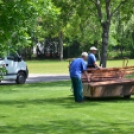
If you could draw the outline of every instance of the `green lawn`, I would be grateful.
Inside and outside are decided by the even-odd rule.
[[[84,103],[79,104],[74,102],[72,94],[70,90],[70,82],[64,82],[42,83],[36,84],[14,85],[1,85],[0,88],[0,133],[3,134],[115,134],[133,134],[134,132],[134,101],[134,97],[128,100],[124,100],[123,98],[105,99],[97,100],[89,100]]]
[[[43,61],[39,60],[41,61],[27,61],[28,66],[30,73],[39,74],[68,74],[68,66],[69,62],[66,60],[62,62],[58,61],[42,60]],[[122,65],[122,60],[109,60],[107,63],[107,67],[121,67]],[[134,60],[129,60],[129,61],[128,65],[130,66],[134,65]]]
[[[58,61],[54,60],[56,61],[51,60],[53,61],[49,60],[40,60],[38,61],[27,61],[28,66],[30,73],[35,74],[68,74],[68,66],[69,62],[67,61],[61,61],[63,62]]]

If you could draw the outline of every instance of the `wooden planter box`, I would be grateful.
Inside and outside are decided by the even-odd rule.
[[[134,72],[134,67],[130,67],[126,68],[115,68],[109,69],[95,70],[89,71],[90,81],[91,82],[87,82],[86,78],[83,75],[82,81],[83,79],[83,96],[88,97],[107,97],[122,96],[129,97],[134,94],[134,79],[128,79],[124,78],[125,76],[129,74],[133,74]]]

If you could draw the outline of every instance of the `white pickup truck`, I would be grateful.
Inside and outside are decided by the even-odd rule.
[[[0,68],[2,68],[6,70],[6,73],[1,73],[0,75],[2,75],[2,79],[1,77],[0,82],[3,80],[8,81],[16,81],[17,84],[23,84],[25,83],[28,76],[28,69],[26,64],[22,59],[17,52],[13,52],[15,53],[8,53],[6,57],[0,57]]]

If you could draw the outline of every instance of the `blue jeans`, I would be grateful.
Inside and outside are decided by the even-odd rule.
[[[71,77],[71,80],[74,94],[75,100],[75,102],[79,102],[83,101],[82,89],[83,87],[82,86],[82,82],[81,78],[73,77]]]

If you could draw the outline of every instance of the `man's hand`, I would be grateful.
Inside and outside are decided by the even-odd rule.
[[[97,67],[98,69],[102,69],[102,67],[98,66]]]
[[[87,71],[85,71],[83,72],[86,77],[88,82],[90,82],[90,79],[88,74]]]
[[[90,82],[90,78],[88,76],[87,78],[88,82]]]
[[[98,65],[97,65],[96,61],[94,64],[97,69],[102,69],[102,67]]]

